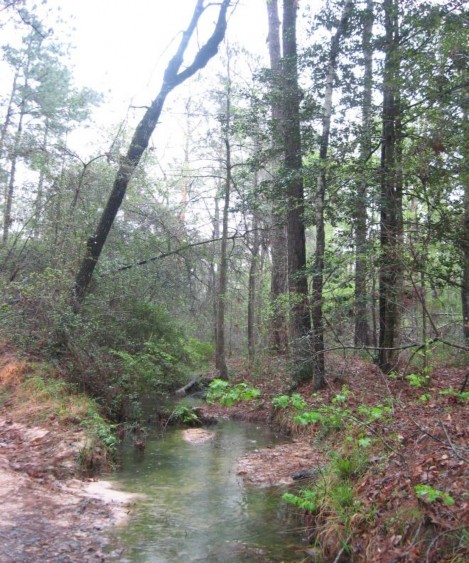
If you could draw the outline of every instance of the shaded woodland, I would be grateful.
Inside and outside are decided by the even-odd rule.
[[[311,2],[264,0],[263,22],[269,36],[263,52],[249,53],[230,24],[237,2],[196,0],[191,17],[169,49],[159,89],[149,95],[146,106],[131,106],[121,122],[98,134],[97,116],[107,105],[105,94],[76,86],[65,43],[60,42],[38,10],[26,0],[0,1],[2,88],[0,95],[0,351],[14,351],[65,384],[67,389],[88,395],[92,405],[83,417],[94,417],[96,443],[115,452],[117,441],[108,422],[134,426],[136,448],[144,449],[145,399],[179,391],[182,396],[201,377],[211,382],[207,417],[227,414],[267,421],[303,440],[297,449],[312,451],[325,440],[317,459],[328,460],[319,472],[299,476],[317,479],[306,489],[284,494],[284,500],[303,513],[313,561],[463,561],[467,552],[467,404],[469,394],[469,10],[463,1],[380,0]],[[28,391],[0,393],[0,408],[27,400]],[[183,406],[173,417],[193,425],[202,413]],[[77,150],[72,138],[87,129],[97,138]],[[91,452],[85,463],[99,465]],[[170,148],[162,146],[169,130]]]
[[[266,355],[279,354],[287,358],[293,384],[313,379],[318,390],[327,380],[330,353],[360,354],[388,373],[408,364],[425,371],[435,359],[451,362],[468,351],[468,151],[467,16],[460,2],[337,2],[328,4],[312,17],[305,5],[299,19],[297,2],[266,2],[270,64],[263,65],[236,43],[223,43],[229,2],[220,5],[217,25],[193,60],[183,54],[205,8],[201,1],[167,68],[160,92],[134,132],[123,129],[86,161],[66,146],[69,133],[85,122],[91,127],[93,111],[102,101],[96,92],[74,88],[64,49],[23,2],[4,2],[1,13],[6,25],[14,20],[22,37],[20,46],[3,45],[3,60],[12,79],[2,98],[1,153],[2,175],[2,327],[18,345],[53,358],[66,358],[77,371],[77,380],[95,394],[104,395],[117,381],[107,381],[109,372],[125,372],[125,361],[149,361],[157,373],[161,368],[154,354],[163,351],[176,369],[185,370],[183,357],[201,346],[208,359],[213,351],[217,368],[226,379],[229,359],[243,357],[256,367]],[[171,163],[159,158],[157,126],[151,152],[145,152],[168,94],[206,65],[218,50],[217,69],[208,92],[197,83],[196,94],[188,97],[179,89],[185,108],[179,154]]]

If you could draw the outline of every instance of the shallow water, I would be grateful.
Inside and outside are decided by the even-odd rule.
[[[288,562],[305,560],[304,546],[295,530],[299,525],[280,498],[285,489],[279,488],[262,489],[244,485],[236,473],[236,460],[247,451],[277,443],[282,441],[267,429],[248,423],[224,421],[210,428],[216,436],[205,444],[192,445],[182,440],[182,429],[170,429],[162,435],[153,434],[148,437],[144,454],[129,446],[124,448],[122,468],[115,477],[120,487],[128,491],[146,494],[146,499],[138,504],[128,525],[121,530],[119,540],[127,549],[119,561],[136,561],[160,563],[174,562]]]

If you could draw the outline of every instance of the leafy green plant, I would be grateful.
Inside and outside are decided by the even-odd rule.
[[[323,421],[323,415],[318,411],[308,411],[303,413],[296,415],[294,419],[297,424],[306,425],[319,423]]]
[[[421,484],[423,485],[415,485],[414,489],[418,498],[425,500],[431,503],[441,500],[445,506],[450,506],[454,504],[454,499],[447,493],[443,491],[434,488],[428,485]]]
[[[193,408],[180,404],[175,410],[173,414],[173,418],[180,420],[185,424],[192,424],[201,422]]]
[[[277,396],[272,399],[272,404],[276,409],[280,408],[281,409],[285,409],[289,407],[290,405],[290,397],[287,395],[279,395],[281,396]]]
[[[298,492],[298,494],[286,493],[282,496],[282,500],[297,507],[302,510],[305,510],[312,513],[316,512],[320,505],[321,501],[318,497],[318,491],[311,489],[303,489]]]
[[[364,448],[366,448],[370,446],[372,442],[372,439],[369,437],[361,437],[363,438],[359,438],[357,444],[358,442],[359,447]]]
[[[346,422],[350,417],[351,411],[342,407],[334,405],[323,405],[314,410],[301,413],[295,416],[295,422],[302,425],[313,424],[319,423],[327,430],[337,430],[343,428]]]
[[[336,395],[332,398],[331,402],[334,403],[344,403],[348,400],[347,399],[351,393],[347,385],[343,385],[341,391]]]
[[[469,401],[469,391],[461,392],[458,391],[450,387],[441,391],[440,392],[441,395],[451,396],[457,399],[458,400],[465,402]]]
[[[428,384],[429,380],[429,376],[425,374],[422,374],[413,373],[406,375],[405,378],[413,388],[420,388]]]
[[[251,386],[244,382],[234,385],[233,385],[226,381],[219,379],[215,379],[210,383],[206,401],[211,402],[219,401],[223,405],[228,407],[239,401],[248,401],[260,396],[260,390]]]
[[[297,410],[300,410],[306,407],[306,402],[301,394],[295,393],[290,396],[284,395],[277,396],[272,399],[272,403],[275,408],[285,409],[291,406],[292,407]]]
[[[420,395],[418,399],[419,401],[423,403],[427,402],[431,399],[432,395],[428,393],[423,393],[425,394]]]
[[[375,405],[361,405],[357,408],[357,412],[364,418],[364,423],[369,423],[388,417],[392,412],[392,407],[380,403]]]

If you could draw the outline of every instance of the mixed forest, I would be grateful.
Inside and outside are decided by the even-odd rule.
[[[264,0],[264,24],[269,34],[262,53],[250,53],[230,31],[232,12],[244,10],[241,2],[195,0],[193,14],[169,50],[159,90],[152,93],[146,106],[129,108],[134,121],[124,118],[93,144],[93,154],[70,147],[69,139],[79,130],[93,130],[93,117],[107,105],[103,93],[76,86],[66,49],[28,0],[2,0],[0,5],[2,89],[0,93],[0,342],[3,350],[15,350],[92,400],[101,422],[140,424],[144,396],[174,391],[201,374],[210,374],[213,398],[244,412],[256,401],[291,432],[318,431],[338,451],[323,482],[285,498],[302,511],[318,547],[310,553],[313,561],[463,561],[468,548],[467,443],[467,403],[469,394],[469,11],[463,0],[333,0],[322,2]],[[166,152],[159,131],[171,121],[177,146]],[[395,511],[386,530],[370,531],[380,511]],[[366,473],[385,450],[391,460],[382,472]],[[367,499],[360,510],[353,495],[366,490]]]

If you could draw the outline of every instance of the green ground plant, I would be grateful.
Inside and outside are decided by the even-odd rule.
[[[419,499],[432,503],[436,502],[441,500],[445,506],[452,506],[454,503],[454,499],[448,493],[434,488],[428,485],[422,484],[420,485],[416,485],[414,488],[416,494]]]
[[[306,406],[306,402],[302,395],[295,393],[291,395],[283,395],[277,396],[272,399],[272,405],[277,409],[286,409],[291,407],[297,410],[303,410]]]
[[[234,385],[224,380],[218,379],[214,379],[209,386],[209,390],[207,394],[207,401],[210,403],[219,402],[224,406],[230,406],[240,401],[248,401],[259,397],[261,393],[259,389],[255,388],[244,382]]]
[[[201,423],[199,417],[195,411],[194,413],[194,408],[183,404],[179,404],[172,414],[172,417],[174,420],[182,422],[184,424],[192,425]]]
[[[468,402],[469,400],[469,391],[463,391],[461,392],[456,390],[452,388],[448,388],[441,391],[440,390],[440,395],[444,395],[453,397],[457,400],[461,401],[462,402]]]

